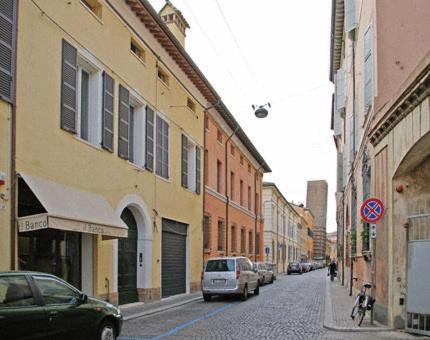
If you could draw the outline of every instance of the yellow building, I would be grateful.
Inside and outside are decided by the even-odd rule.
[[[0,100],[0,171],[7,182],[0,186],[0,236],[4,241],[0,250],[0,270],[15,269],[30,269],[54,273],[92,295],[108,298],[121,304],[148,300],[199,290],[202,261],[202,238],[203,198],[201,186],[204,137],[204,110],[219,102],[219,97],[184,49],[186,22],[181,13],[168,2],[158,15],[147,1],[97,0],[50,0],[18,1],[8,0],[16,9],[18,26],[13,35],[17,42],[16,85],[16,96]],[[11,28],[17,22],[11,14]],[[17,212],[10,210],[16,204]],[[16,127],[11,125],[16,117]]]
[[[315,227],[315,223],[314,216],[310,209],[307,208],[302,205],[293,205],[295,209],[300,216],[302,220],[303,227],[304,229],[302,233],[302,238],[304,238],[302,242],[307,245],[302,245],[303,253],[307,254],[306,255],[306,260],[309,261],[313,260],[313,231]]]

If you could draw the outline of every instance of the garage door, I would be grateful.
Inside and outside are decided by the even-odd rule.
[[[186,292],[186,248],[187,226],[188,225],[170,220],[163,219],[162,224],[162,298]]]

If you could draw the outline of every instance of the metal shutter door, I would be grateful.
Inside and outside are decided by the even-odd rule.
[[[186,241],[187,225],[177,222],[163,219],[162,224],[162,288],[162,298],[174,295],[181,294],[186,292]]]

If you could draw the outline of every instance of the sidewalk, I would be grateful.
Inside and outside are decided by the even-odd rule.
[[[202,293],[200,292],[189,294],[183,294],[163,299],[158,301],[147,303],[135,303],[127,305],[123,305],[119,307],[123,315],[125,321],[141,317],[150,315],[161,312],[184,305],[190,303],[197,301],[202,300]]]
[[[362,324],[360,328],[356,326],[350,316],[353,305],[355,301],[355,297],[349,295],[349,289],[340,285],[339,281],[336,280],[332,282],[327,276],[326,284],[325,305],[324,327],[334,331],[346,332],[350,331],[357,332],[373,332],[388,331],[393,330],[376,322],[372,326],[370,322],[370,312],[367,312]]]

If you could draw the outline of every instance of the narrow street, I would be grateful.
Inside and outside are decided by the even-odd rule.
[[[273,285],[267,285],[262,288],[259,296],[250,296],[246,303],[233,298],[217,298],[207,304],[201,300],[161,313],[124,322],[121,340],[166,339],[179,339],[414,339],[415,337],[406,334],[391,332],[365,333],[343,333],[328,331],[323,327],[324,317],[324,306],[325,288],[327,281],[326,271],[322,269],[301,275],[280,276]]]

